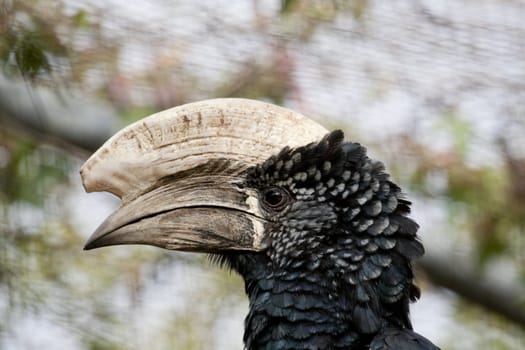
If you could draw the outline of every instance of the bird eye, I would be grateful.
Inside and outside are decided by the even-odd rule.
[[[274,210],[280,210],[284,208],[288,201],[288,195],[284,189],[278,188],[271,188],[264,191],[263,196],[263,203],[268,207]]]

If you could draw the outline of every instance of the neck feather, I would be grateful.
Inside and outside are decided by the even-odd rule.
[[[233,267],[237,269],[245,279],[246,289],[249,299],[250,309],[245,321],[245,332],[244,339],[247,349],[251,350],[266,349],[359,349],[370,340],[370,336],[361,334],[354,329],[351,320],[352,311],[351,294],[330,282],[330,278],[319,272],[307,272],[290,269],[278,271],[269,268],[264,255],[239,255]]]

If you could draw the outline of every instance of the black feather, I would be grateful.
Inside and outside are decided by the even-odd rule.
[[[386,328],[377,335],[375,336],[370,345],[370,350],[440,350],[427,339],[420,335],[408,329],[390,328]]]
[[[426,339],[412,331],[408,305],[420,295],[413,283],[412,261],[425,252],[417,237],[418,224],[407,216],[410,211],[410,202],[404,198],[400,188],[391,181],[382,164],[367,157],[365,148],[357,143],[343,142],[344,133],[339,130],[328,134],[321,141],[296,148],[285,148],[265,162],[246,171],[246,186],[258,193],[277,187],[289,196],[286,206],[279,210],[264,210],[262,214],[266,220],[264,239],[268,247],[262,252],[231,252],[219,257],[212,257],[214,261],[238,271],[244,279],[250,302],[250,311],[246,319],[245,342],[247,349],[316,349],[433,350],[438,349]]]

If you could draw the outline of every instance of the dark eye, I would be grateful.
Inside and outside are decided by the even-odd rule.
[[[288,202],[289,196],[288,198],[288,193],[284,190],[280,188],[274,187],[276,188],[270,188],[264,191],[262,199],[264,204],[268,207],[274,210],[280,210],[284,208]]]

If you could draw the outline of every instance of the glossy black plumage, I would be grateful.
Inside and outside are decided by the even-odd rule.
[[[354,349],[393,350],[438,349],[433,344],[413,331],[409,316],[409,301],[419,298],[419,290],[414,286],[411,262],[423,254],[424,250],[416,235],[419,226],[408,216],[410,203],[403,196],[399,187],[391,181],[382,164],[367,157],[365,148],[356,143],[344,142],[342,131],[334,131],[319,142],[295,149],[286,148],[262,164],[246,171],[246,187],[255,189],[260,194],[259,203],[267,221],[263,243],[266,249],[261,252],[227,252],[219,258],[243,276],[250,302],[244,339],[247,349]],[[263,195],[272,190],[267,204]]]

